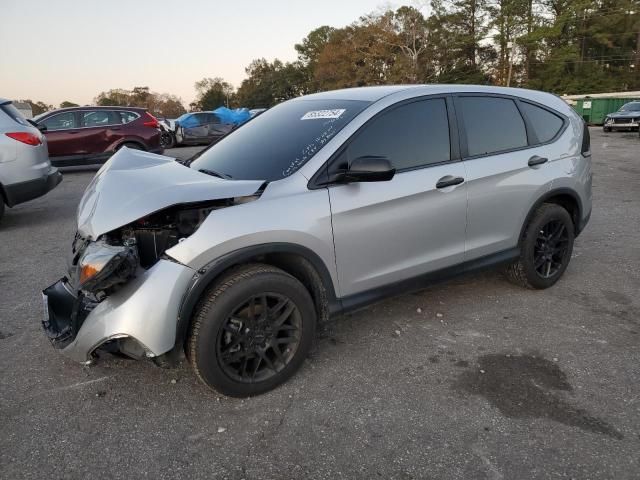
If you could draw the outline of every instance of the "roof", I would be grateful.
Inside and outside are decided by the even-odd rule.
[[[363,87],[349,88],[329,91],[312,94],[301,97],[307,100],[357,100],[373,102],[377,101],[386,96],[405,90],[418,87],[420,85],[392,85],[390,86],[379,86]]]
[[[359,100],[363,101],[376,102],[385,97],[402,92],[406,92],[411,89],[416,96],[426,95],[456,93],[488,93],[517,96],[534,99],[539,98],[543,96],[547,97],[551,94],[539,91],[519,88],[479,85],[456,84],[420,84],[416,85],[406,85],[384,86],[350,88],[330,91],[307,95],[298,99],[309,100]]]
[[[121,110],[135,110],[144,111],[148,110],[144,107],[124,106],[99,106],[87,105],[84,106],[60,108],[48,111],[47,114],[52,113],[57,113],[66,111],[85,110],[89,109],[94,110],[112,110],[116,109]]]

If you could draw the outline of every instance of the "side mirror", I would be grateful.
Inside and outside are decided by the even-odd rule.
[[[344,171],[342,181],[343,183],[356,182],[367,182],[390,181],[394,176],[396,171],[389,160],[385,157],[379,156],[364,156],[356,158],[348,169]]]

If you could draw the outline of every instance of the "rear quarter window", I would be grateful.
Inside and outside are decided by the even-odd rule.
[[[120,111],[118,112],[119,114],[121,119],[121,123],[126,124],[132,122],[141,116],[134,112],[128,111]]]
[[[6,104],[0,105],[0,109],[15,122],[21,125],[27,126],[31,125],[29,123],[20,112],[13,104],[10,103]]]
[[[537,137],[538,143],[545,143],[550,141],[557,135],[564,125],[564,122],[562,118],[546,109],[537,106],[527,102],[521,101],[520,105],[529,122],[533,128]]]

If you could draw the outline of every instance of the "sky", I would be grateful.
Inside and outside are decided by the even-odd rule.
[[[342,27],[375,10],[411,2],[392,2],[380,0],[129,0],[0,0],[0,98],[39,100],[56,106],[65,100],[80,104],[90,104],[98,93],[114,88],[131,89],[136,86],[148,86],[153,92],[177,94],[186,105],[195,98],[194,83],[205,77],[221,77],[238,87],[245,76],[245,67],[255,58],[295,60],[294,44],[299,42],[312,30],[322,25]]]

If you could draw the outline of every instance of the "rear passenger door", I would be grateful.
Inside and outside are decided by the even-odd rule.
[[[98,157],[103,156],[107,152],[112,152],[114,144],[120,137],[122,122],[119,112],[111,110],[100,109],[96,110],[80,111],[80,117],[82,130],[79,135],[82,140],[85,152],[88,157]]]
[[[554,160],[560,154],[553,148],[552,141],[564,128],[566,120],[539,105],[511,97],[474,94],[460,94],[455,97],[456,112],[459,123],[461,151],[465,163],[468,197],[467,239],[465,260],[471,260],[510,249],[517,246],[522,226],[530,209],[539,197],[550,188],[551,176],[547,163]]]
[[[356,158],[369,155],[386,157],[398,171],[390,182],[354,183],[329,187],[336,258],[341,294],[347,296],[384,286],[463,262],[464,253],[467,198],[464,167],[459,157],[455,133],[455,124],[450,99],[429,97],[394,106],[380,113],[364,125],[341,149],[329,167],[329,178],[333,169],[346,168]]]

